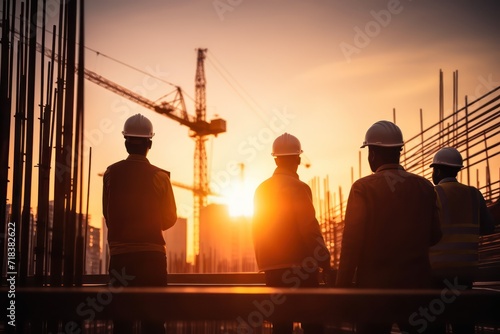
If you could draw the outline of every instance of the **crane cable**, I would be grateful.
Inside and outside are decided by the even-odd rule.
[[[211,51],[210,56],[206,58],[218,73],[235,92],[249,107],[253,112],[255,112],[264,123],[267,124],[268,114],[264,110],[251,95],[247,92],[221,63],[216,58]],[[257,106],[257,109],[253,107],[249,101],[244,97],[221,70],[220,68],[222,68],[232,80],[246,96],[248,96],[251,101]],[[216,60],[217,64],[214,62]]]
[[[238,82],[231,74],[213,54],[214,53],[210,52],[210,57],[206,58],[219,74],[236,93],[237,95],[241,97],[244,102],[249,106],[251,110],[257,114],[263,123],[267,125],[269,115],[259,104]],[[253,107],[249,102],[237,89],[229,80],[223,72],[219,68],[219,67],[223,69],[232,80],[249,98],[253,103],[257,106],[258,110]],[[308,169],[311,165],[310,159],[303,153],[302,155],[303,159],[302,164]],[[218,62],[216,64],[212,60]]]
[[[147,76],[174,87],[179,89],[179,86],[172,83],[152,74],[133,66],[126,63],[120,60],[103,53],[90,47],[86,46],[84,46],[84,50],[85,49],[96,54],[97,56],[101,56],[106,58],[119,64],[129,68]],[[54,33],[46,28],[45,32],[51,35]],[[37,25],[37,29],[41,29],[43,28]],[[79,46],[79,43],[77,42],[77,46]],[[56,33],[56,37],[58,37],[57,35]],[[1,27],[1,22],[0,25]]]
[[[97,56],[101,56],[113,61],[124,66],[134,70],[140,73],[148,76],[162,82],[177,88],[179,86],[172,83],[145,71],[128,64],[113,57],[107,55],[89,47],[85,46],[84,47],[84,48],[90,51],[95,53]]]

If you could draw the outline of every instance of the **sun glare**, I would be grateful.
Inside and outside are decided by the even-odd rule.
[[[253,203],[254,189],[245,185],[239,185],[234,187],[230,193],[226,195],[226,201],[229,210],[229,214],[233,217],[242,217],[240,216],[251,217],[253,214]]]

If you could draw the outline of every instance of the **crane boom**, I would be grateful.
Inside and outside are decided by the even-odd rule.
[[[86,79],[104,88],[130,100],[146,108],[156,111],[169,117],[188,127],[195,123],[195,118],[187,114],[182,92],[179,86],[175,88],[177,89],[173,92],[174,96],[169,102],[164,102],[157,104],[134,92],[99,75],[89,70],[85,69],[84,72]]]
[[[100,86],[132,101],[142,106],[172,119],[187,127],[197,135],[205,136],[206,135],[216,135],[225,131],[225,121],[221,119],[213,119],[210,123],[199,117],[190,115],[187,113],[184,99],[181,88],[177,86],[175,90],[164,97],[162,102],[156,103],[146,98],[87,69],[84,69],[84,74],[86,79]]]
[[[187,127],[195,133],[193,134],[202,136],[211,135],[217,135],[226,131],[226,125],[224,120],[220,119],[213,119],[210,123],[201,118],[190,115],[187,113],[184,99],[181,88],[177,86],[175,90],[164,97],[174,96],[165,101],[156,103],[144,97],[89,70],[85,69],[84,74],[86,79],[104,88],[130,100],[142,106],[172,119]]]

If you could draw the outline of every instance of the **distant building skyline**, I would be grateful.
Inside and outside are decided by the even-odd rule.
[[[227,206],[222,204],[209,204],[200,211],[200,243],[199,268],[200,272],[209,273],[234,272],[240,272],[244,271],[251,272],[257,271],[257,268],[254,256],[253,243],[251,231],[251,218],[242,216],[237,218],[231,217]]]
[[[179,216],[174,226],[167,230],[163,231],[163,235],[166,245],[167,265],[167,269],[168,273],[172,273],[185,272],[187,261],[187,219]]]
[[[91,226],[89,226],[87,230],[86,250],[85,251],[86,256],[85,259],[85,269],[84,274],[103,274],[101,265],[102,257],[103,253],[101,247],[101,229]]]

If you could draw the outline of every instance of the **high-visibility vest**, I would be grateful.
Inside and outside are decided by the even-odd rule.
[[[477,267],[478,261],[478,248],[480,231],[479,218],[480,193],[476,188],[465,185],[458,182],[446,182],[437,185],[435,189],[438,199],[438,204],[440,211],[440,217],[441,227],[443,235],[441,241],[430,249],[430,261],[433,269],[460,268],[473,268]]]

